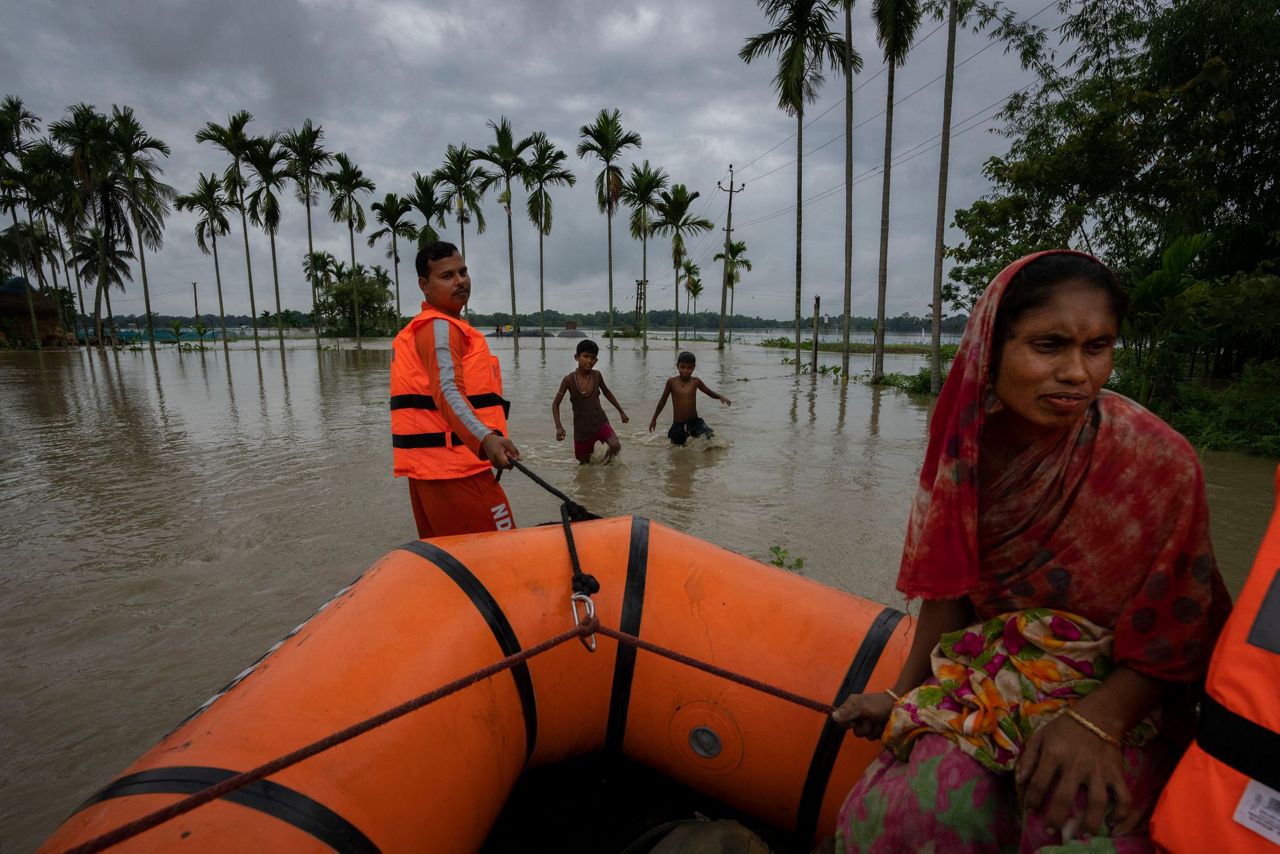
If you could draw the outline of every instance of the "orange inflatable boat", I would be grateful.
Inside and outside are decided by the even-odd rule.
[[[842,799],[879,747],[834,727],[825,715],[597,634],[594,653],[575,640],[130,839],[118,850],[262,851],[472,851],[480,848],[522,770],[597,752],[621,754],[775,827],[812,839],[831,832]],[[573,628],[570,548],[559,526],[409,543],[384,557],[66,819],[42,850],[63,851],[196,792]],[[600,581],[593,601],[600,624],[821,702],[834,703],[852,691],[883,689],[895,679],[910,642],[903,614],[737,555],[641,518],[615,518],[572,525],[582,568]]]

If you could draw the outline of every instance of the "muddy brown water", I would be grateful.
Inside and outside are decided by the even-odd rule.
[[[391,478],[387,401],[388,341],[322,354],[300,339],[286,349],[175,351],[0,353],[0,832],[0,851],[31,851],[80,803],[376,558],[415,535],[404,483]],[[694,344],[700,377],[734,401],[729,408],[704,399],[699,411],[718,433],[712,447],[671,448],[665,438],[669,408],[654,435],[645,431],[664,379],[675,372],[671,343],[658,341],[645,353],[628,341],[598,365],[632,420],[625,426],[610,412],[624,445],[613,465],[578,467],[569,441],[556,443],[548,406],[561,377],[572,369],[572,339],[524,340],[517,360],[508,339],[490,341],[503,362],[513,435],[532,468],[599,514],[640,514],[767,562],[775,545],[804,560],[804,575],[875,600],[902,605],[893,588],[907,513],[924,446],[929,404],[902,391],[795,374],[780,362],[783,352],[739,343],[720,355],[711,344]],[[1210,452],[1204,458],[1217,555],[1233,592],[1239,589],[1269,517],[1274,460]],[[521,525],[556,519],[556,501],[515,472],[503,478]],[[919,356],[888,356],[888,371],[913,372],[925,363]],[[869,368],[869,357],[854,357],[855,372]]]

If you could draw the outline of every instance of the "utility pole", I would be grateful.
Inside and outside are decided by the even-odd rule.
[[[717,188],[729,194],[728,210],[725,230],[724,258],[719,332],[717,350],[723,350],[725,345],[725,320],[727,305],[727,299],[730,276],[730,251],[732,227],[732,207],[734,193],[745,189],[745,183],[735,187],[733,177],[734,169],[731,163],[729,169],[729,180],[727,188],[717,181]]]
[[[641,335],[643,341],[645,326],[647,323],[647,281],[644,279],[636,279],[636,316],[635,327],[637,334]]]
[[[197,283],[192,281],[193,291],[193,297],[195,309],[195,316],[194,321],[198,323],[200,320],[200,315],[198,307],[198,298]]]

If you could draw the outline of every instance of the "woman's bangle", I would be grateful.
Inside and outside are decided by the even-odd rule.
[[[887,688],[883,691],[892,698],[896,702],[900,702],[902,697],[890,688]]]
[[[1118,748],[1123,748],[1122,742],[1071,708],[1067,708],[1065,712],[1069,717],[1086,729],[1106,742]]]

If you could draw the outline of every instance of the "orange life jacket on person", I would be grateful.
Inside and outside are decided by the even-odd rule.
[[[470,443],[455,431],[437,405],[437,400],[448,406],[443,386],[455,381],[466,394],[465,403],[459,396],[453,409],[468,407],[484,426],[486,436],[490,431],[507,435],[506,412],[510,405],[502,396],[502,384],[499,360],[490,353],[483,335],[465,321],[442,312],[424,302],[422,311],[394,338],[390,374],[390,401],[394,475],[424,480],[441,480],[467,477],[489,470],[491,464],[478,456],[478,440],[472,435]],[[465,348],[461,350],[450,346],[450,365],[441,364],[440,373],[447,373],[452,366],[452,374],[443,379],[431,376],[418,352],[415,338],[423,325],[444,319],[466,336]],[[470,413],[456,411],[464,422],[471,417]]]
[[[1277,508],[1245,586],[1218,641],[1209,668],[1198,735],[1173,773],[1151,819],[1152,838],[1157,847],[1168,852],[1274,852],[1280,849],[1280,470],[1276,471]]]

